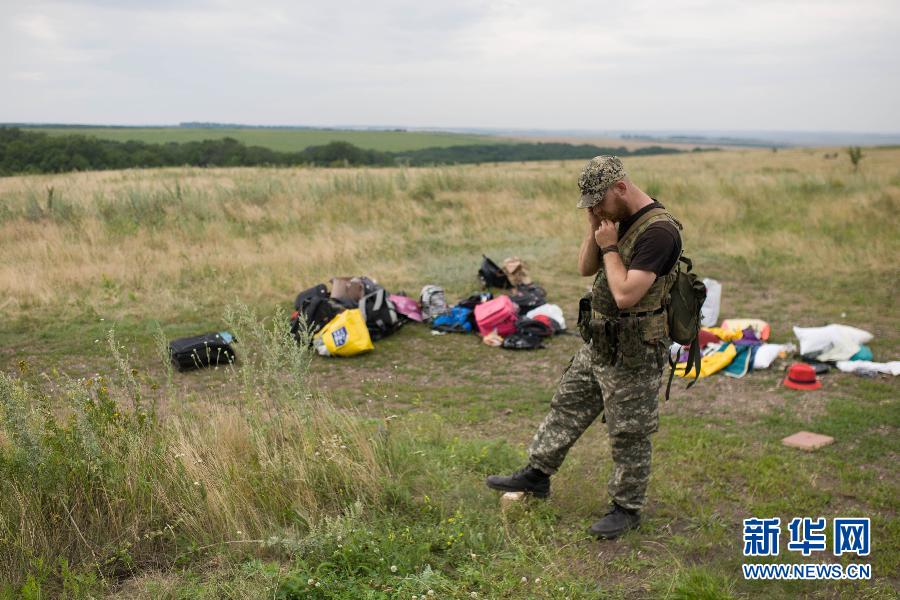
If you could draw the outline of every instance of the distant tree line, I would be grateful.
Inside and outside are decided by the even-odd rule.
[[[298,152],[279,152],[263,147],[246,145],[232,138],[194,142],[154,144],[136,141],[117,142],[80,134],[54,135],[6,127],[0,129],[0,176],[24,173],[52,173],[72,171],[177,166],[222,167],[253,166],[350,166],[369,165],[382,166],[402,164],[412,165],[451,164],[589,158],[600,154],[637,155],[677,153],[675,149],[656,146],[632,150],[556,143],[472,145],[425,149],[394,153],[363,149],[347,142],[336,142],[310,147]]]
[[[560,143],[521,143],[516,144],[463,145],[459,146],[428,148],[414,151],[394,153],[395,158],[400,162],[415,166],[434,164],[458,164],[492,162],[586,159],[603,154],[622,156],[630,156],[680,153],[678,149],[654,146],[629,150],[624,147],[601,147],[587,144],[579,145]]]

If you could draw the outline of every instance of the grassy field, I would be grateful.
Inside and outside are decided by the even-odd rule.
[[[361,148],[393,152],[415,150],[432,147],[445,147],[472,144],[490,144],[503,143],[506,139],[488,136],[433,132],[328,130],[292,130],[237,128],[190,128],[168,127],[129,128],[80,127],[76,128],[29,128],[29,130],[56,135],[80,134],[121,142],[134,140],[149,143],[188,142],[231,137],[245,144],[266,147],[277,151],[288,152],[299,151],[314,145],[323,145],[333,141],[349,142]]]
[[[820,391],[800,394],[779,386],[785,362],[740,380],[713,376],[686,392],[677,381],[654,440],[654,468],[643,526],[615,542],[595,542],[584,530],[605,511],[610,449],[601,423],[586,432],[553,482],[554,497],[502,513],[483,476],[517,468],[578,337],[560,336],[539,352],[517,353],[488,348],[471,336],[432,336],[423,326],[409,325],[365,356],[343,360],[310,357],[284,337],[283,317],[297,291],[336,275],[369,274],[394,291],[416,292],[426,283],[441,284],[452,300],[477,290],[475,275],[482,252],[497,259],[518,254],[572,323],[577,299],[590,282],[576,273],[576,253],[586,222],[574,206],[580,161],[430,169],[169,169],[0,178],[0,370],[0,583],[0,597],[243,598],[600,598],[895,598],[900,581],[897,462],[900,451],[900,385],[893,379],[827,374]],[[839,322],[869,329],[876,360],[897,359],[900,150],[870,150],[856,173],[846,160],[823,160],[823,150],[741,151],[627,159],[626,166],[637,183],[665,203],[685,225],[685,245],[699,272],[724,283],[722,317],[759,317],[770,321],[775,341],[791,341],[791,327]],[[748,582],[741,577],[742,518],[871,516],[873,580],[865,582]],[[160,358],[161,339],[227,328],[238,334],[239,366],[188,374],[171,373]],[[833,435],[837,443],[810,455],[784,447],[779,439],[801,429]],[[828,552],[807,557],[782,551],[781,562],[841,562]]]

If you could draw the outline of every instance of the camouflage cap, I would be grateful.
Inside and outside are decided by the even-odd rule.
[[[581,208],[589,208],[600,202],[608,189],[615,183],[627,176],[620,158],[613,156],[598,156],[591,159],[585,166],[579,178],[578,183],[582,196],[576,207]]]

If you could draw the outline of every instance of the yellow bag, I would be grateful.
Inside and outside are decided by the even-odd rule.
[[[342,356],[351,356],[369,351],[374,349],[366,324],[359,309],[350,309],[342,312],[332,319],[316,336],[322,339],[326,348],[331,355]]]
[[[699,377],[702,378],[709,376],[725,368],[735,359],[737,352],[734,344],[728,343],[725,347],[706,356],[702,357]],[[685,371],[687,367],[687,363],[678,363],[673,374],[683,377],[693,377],[697,374],[693,369],[686,376]]]

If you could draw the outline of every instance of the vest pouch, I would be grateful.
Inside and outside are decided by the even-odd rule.
[[[639,318],[620,318],[619,323],[618,352],[615,363],[625,369],[636,369],[650,365],[661,366],[660,349],[667,345],[663,342],[666,335],[665,326],[665,313]]]
[[[615,321],[596,319],[592,319],[589,328],[591,332],[592,354],[593,361],[597,364],[602,365],[612,365],[616,356],[617,348],[617,325]]]
[[[636,318],[626,318],[619,318],[618,351],[615,364],[626,369],[636,369],[645,365],[649,356],[648,347],[643,338],[640,320]]]
[[[582,338],[586,342],[591,342],[593,334],[592,335],[591,322],[592,313],[591,306],[591,293],[583,295],[579,302],[577,325]]]

